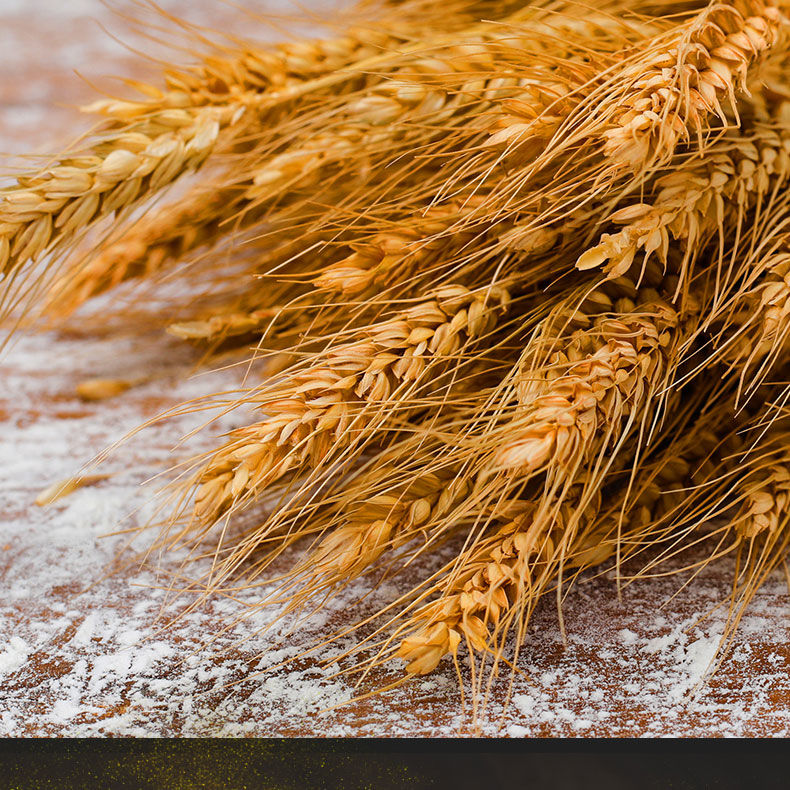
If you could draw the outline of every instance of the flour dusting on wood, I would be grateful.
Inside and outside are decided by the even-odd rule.
[[[463,714],[453,664],[380,696],[343,704],[376,686],[374,678],[355,689],[353,675],[336,676],[337,667],[323,663],[354,643],[349,638],[305,658],[299,655],[348,618],[348,611],[369,612],[392,595],[396,579],[352,610],[353,602],[367,591],[364,579],[347,589],[333,605],[289,633],[287,620],[260,634],[280,613],[277,607],[248,610],[266,591],[265,586],[244,591],[234,600],[219,597],[163,630],[162,602],[176,564],[163,567],[160,575],[136,565],[105,577],[127,536],[102,537],[122,527],[140,525],[153,511],[155,484],[139,485],[189,450],[171,451],[182,435],[203,421],[205,415],[184,416],[160,424],[118,448],[102,466],[112,476],[42,509],[32,504],[38,490],[53,480],[72,475],[108,444],[168,404],[200,395],[206,385],[204,375],[177,382],[176,371],[163,369],[163,340],[79,340],[40,335],[20,339],[5,356],[4,439],[0,447],[1,566],[4,592],[0,608],[0,733],[7,735],[230,735],[448,736],[469,731],[469,716]],[[730,654],[714,678],[705,679],[725,625],[722,610],[698,623],[699,616],[726,596],[731,567],[721,562],[672,598],[680,579],[651,580],[626,587],[619,604],[614,580],[599,577],[582,584],[566,599],[567,649],[563,648],[552,600],[539,608],[521,652],[511,705],[501,716],[510,673],[502,673],[481,723],[482,734],[511,736],[790,735],[788,600],[785,580],[778,573],[758,593],[741,626]],[[74,383],[89,373],[109,374],[120,364],[128,370],[147,370],[165,378],[137,387],[113,400],[84,404],[74,392]],[[238,383],[237,372],[211,373],[218,390]],[[232,413],[207,432],[213,435],[234,426]],[[247,611],[249,616],[221,633]],[[137,539],[143,547],[154,533]]]

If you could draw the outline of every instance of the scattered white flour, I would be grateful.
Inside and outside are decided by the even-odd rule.
[[[699,623],[697,616],[728,592],[730,570],[725,563],[703,574],[658,612],[657,605],[670,599],[679,582],[668,578],[628,587],[619,603],[614,582],[601,578],[583,584],[566,599],[567,649],[563,648],[551,600],[538,608],[521,653],[510,706],[502,713],[510,676],[506,670],[492,687],[491,702],[475,721],[462,706],[451,661],[438,672],[371,699],[351,700],[399,676],[397,669],[354,686],[355,679],[319,662],[339,656],[354,643],[346,637],[312,657],[301,655],[357,605],[361,616],[399,592],[395,579],[359,605],[352,603],[365,586],[350,586],[325,612],[294,627],[294,620],[277,621],[279,608],[259,609],[227,630],[266,590],[251,588],[232,598],[216,599],[162,631],[159,617],[168,577],[135,567],[102,579],[125,537],[101,537],[122,524],[141,523],[152,510],[149,491],[138,484],[172,461],[171,449],[199,418],[185,416],[157,426],[110,455],[105,467],[113,476],[44,510],[30,505],[38,490],[51,480],[70,475],[114,438],[152,414],[148,400],[163,390],[161,383],[136,387],[117,401],[86,406],[68,395],[79,376],[102,373],[122,354],[127,367],[151,369],[168,340],[75,341],[43,335],[21,338],[5,357],[7,392],[26,392],[24,401],[0,401],[9,414],[0,448],[0,508],[11,516],[0,524],[0,561],[6,562],[6,588],[0,603],[0,735],[391,735],[446,736],[460,733],[509,736],[790,735],[790,712],[772,702],[786,686],[788,670],[785,584],[778,575],[766,584],[747,613],[730,655],[712,678],[707,677],[725,626],[715,615]],[[208,380],[169,381],[164,388],[174,400],[199,396],[207,386],[232,387],[235,373],[227,371]],[[34,409],[37,391],[59,399],[59,419]],[[234,424],[230,414],[211,435]]]
[[[26,642],[19,637],[15,636],[9,639],[6,647],[0,653],[0,676],[15,672],[23,666],[27,660],[30,650]]]
[[[631,629],[621,629],[618,633],[618,635],[623,644],[627,645],[631,645],[637,642],[638,638],[637,634],[630,630]]]

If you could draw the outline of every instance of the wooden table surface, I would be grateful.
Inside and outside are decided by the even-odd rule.
[[[125,537],[100,537],[122,526],[140,525],[151,512],[154,486],[137,485],[182,456],[177,440],[200,422],[196,416],[174,419],[141,434],[112,453],[104,468],[112,477],[42,510],[31,503],[45,485],[70,475],[137,424],[182,400],[238,383],[234,370],[188,378],[194,360],[190,351],[158,331],[126,325],[117,337],[102,317],[105,300],[63,332],[21,335],[3,355],[0,409],[0,735],[250,735],[445,736],[472,733],[470,711],[462,708],[452,665],[379,696],[321,711],[398,676],[398,669],[367,678],[359,688],[320,663],[328,651],[272,669],[332,629],[386,601],[406,579],[389,583],[361,603],[353,603],[365,586],[348,589],[329,611],[302,624],[294,633],[260,632],[277,612],[265,610],[233,623],[265,590],[252,588],[235,599],[218,598],[166,630],[159,630],[162,587],[179,563],[165,558],[162,575],[135,567],[106,576]],[[619,600],[612,579],[598,578],[577,586],[564,609],[570,644],[563,648],[552,602],[538,610],[521,654],[512,703],[503,711],[509,676],[496,681],[489,706],[479,715],[477,733],[508,736],[790,735],[790,653],[787,586],[781,576],[772,577],[755,598],[727,660],[713,678],[702,678],[724,625],[721,610],[699,623],[697,617],[726,597],[732,567],[722,562],[679,591],[679,578],[656,579],[627,587]],[[63,2],[0,2],[0,44],[8,54],[0,66],[0,149],[18,155],[68,139],[82,128],[72,105],[91,98],[91,88],[72,72],[105,86],[107,74],[142,73],[137,58],[107,35],[102,24],[126,36],[124,25],[97,0]],[[87,376],[140,376],[152,379],[112,401],[85,404],[76,397],[74,386]],[[241,25],[233,9],[222,3],[167,2],[166,7],[218,25]],[[229,415],[209,435],[238,423],[244,415]]]

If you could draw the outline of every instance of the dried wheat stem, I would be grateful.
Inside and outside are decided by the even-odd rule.
[[[588,80],[587,70],[574,71],[567,67],[561,73],[563,79],[559,79],[560,74],[548,76],[542,79],[524,79],[516,97],[503,99],[498,105],[497,113],[488,128],[489,137],[485,141],[485,147],[504,150],[509,162],[528,161],[540,152],[574,110],[579,100],[574,94]]]
[[[487,147],[504,148],[509,161],[523,160],[538,152],[568,120],[584,99],[604,79],[607,68],[620,63],[624,50],[630,50],[629,44],[639,49],[656,36],[662,28],[660,18],[626,18],[586,9],[578,18],[572,15],[561,15],[542,25],[538,24],[538,37],[543,34],[562,41],[567,50],[562,62],[557,62],[552,73],[544,75],[523,74],[513,95],[497,103],[493,122],[486,127],[490,136],[485,143]],[[531,151],[527,156],[526,145]]]
[[[284,261],[288,261],[288,274],[298,272],[300,262],[305,260],[304,250],[310,248],[313,237],[302,225],[307,221],[302,208],[279,217],[279,228],[269,223],[261,240],[256,240],[254,224],[261,218],[259,212],[247,211],[236,187],[221,185],[213,191],[203,186],[191,190],[179,202],[156,213],[150,218],[144,217],[124,230],[117,239],[113,238],[92,257],[77,256],[50,288],[44,311],[53,318],[65,318],[88,300],[134,278],[153,278],[169,264],[181,261],[201,247],[209,248],[221,239],[233,239],[237,232],[244,246],[236,245],[236,259],[247,253],[254,271],[280,270]]]
[[[101,114],[122,124],[156,115],[170,110],[234,104],[248,106],[260,105],[270,96],[281,98],[290,94],[301,95],[322,91],[332,93],[343,90],[337,83],[373,80],[374,74],[362,65],[386,69],[387,63],[399,61],[403,47],[414,47],[414,39],[438,13],[431,4],[422,2],[403,2],[390,9],[377,8],[377,15],[366,22],[367,14],[361,6],[356,9],[356,23],[345,28],[343,35],[325,39],[305,39],[281,42],[268,49],[241,40],[228,47],[210,46],[218,54],[206,54],[193,68],[169,69],[164,72],[164,89],[134,80],[125,81],[146,97],[140,100],[100,100],[86,107],[85,111]],[[441,17],[446,32],[465,30],[477,17],[474,3],[460,2],[444,8]],[[492,18],[500,16],[496,3],[491,3]],[[208,43],[201,37],[201,44]]]
[[[166,73],[167,92],[136,82],[131,83],[148,96],[146,101],[99,100],[84,110],[105,116],[125,131],[132,125],[145,131],[156,125],[173,125],[183,113],[195,112],[194,108],[213,107],[223,117],[240,111],[266,90],[280,90],[372,56],[404,39],[374,29],[350,28],[346,36],[326,41],[284,42],[274,52],[252,49],[233,59],[208,57],[194,73]],[[156,271],[166,262],[177,258],[214,238],[222,224],[239,211],[239,188],[233,187],[219,191],[196,190],[193,196],[149,222],[109,247],[85,266],[76,267],[51,289],[50,312],[56,315],[67,315],[88,299],[126,280]],[[87,181],[82,187],[87,192],[92,185]]]
[[[767,201],[767,210],[755,210],[748,244],[734,244],[729,255],[734,275],[732,285],[718,290],[718,300],[707,312],[704,329],[711,333],[714,350],[708,357],[707,364],[722,360],[727,364],[727,376],[736,376],[739,382],[739,395],[746,394],[746,403],[770,373],[781,368],[787,360],[788,340],[790,336],[790,239],[788,232],[790,221],[787,199]]]

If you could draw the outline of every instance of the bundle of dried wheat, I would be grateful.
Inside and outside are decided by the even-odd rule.
[[[163,88],[136,84],[144,98],[100,102],[87,109],[107,119],[83,146],[0,192],[0,311],[5,320],[33,315],[38,305],[50,319],[64,320],[89,299],[122,283],[197,273],[207,297],[181,306],[169,332],[217,353],[270,359],[269,377],[239,393],[229,409],[253,407],[255,417],[183,473],[160,547],[214,545],[211,572],[184,585],[206,596],[244,580],[273,581],[266,569],[294,543],[303,549],[270,597],[296,612],[318,605],[356,576],[376,580],[455,539],[456,555],[384,611],[364,643],[379,647],[355,668],[403,659],[407,676],[433,671],[444,657],[467,651],[478,701],[503,660],[514,667],[534,605],[548,591],[561,599],[580,572],[601,564],[638,577],[690,545],[710,545],[710,560],[732,552],[740,559],[731,604],[733,626],[764,576],[784,560],[790,538],[786,508],[790,476],[782,376],[790,357],[790,94],[786,0],[606,0],[594,10],[566,0],[536,2],[395,0],[378,8],[367,3],[363,22],[338,38],[210,53],[193,69],[167,73]],[[130,211],[198,169],[201,175],[177,203],[143,213]],[[269,503],[252,528],[231,531],[228,524],[260,502]]]

